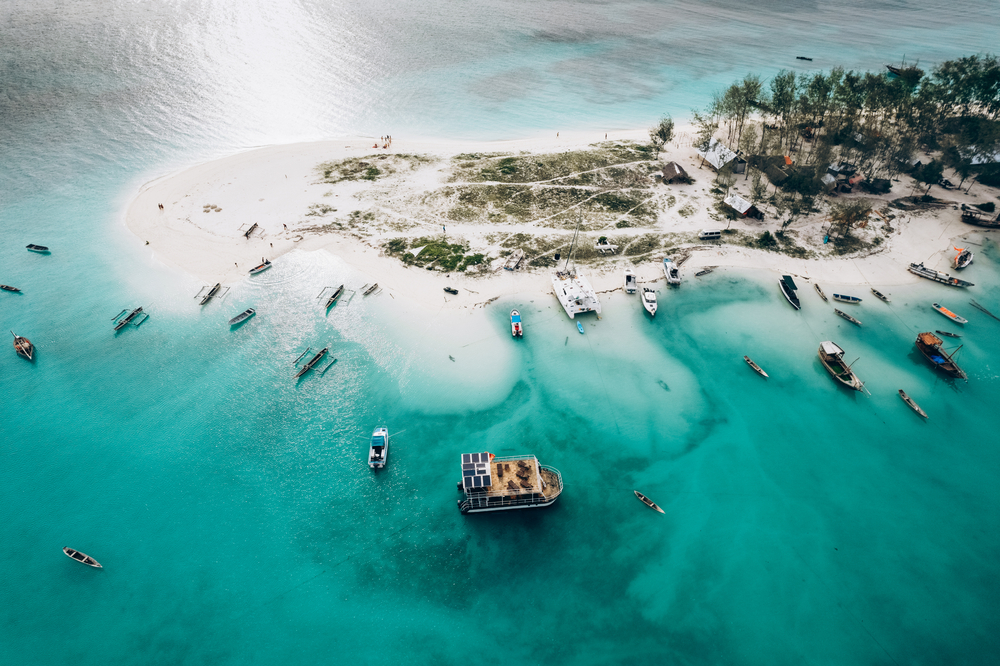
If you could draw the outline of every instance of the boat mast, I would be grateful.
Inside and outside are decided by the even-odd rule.
[[[569,262],[572,259],[578,237],[580,226],[582,222],[582,217],[578,214],[578,222],[571,245],[564,268],[563,272],[567,272]],[[575,261],[574,263],[574,270],[575,268]]]

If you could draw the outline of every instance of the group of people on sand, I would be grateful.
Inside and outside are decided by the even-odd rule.
[[[381,148],[386,149],[391,148],[392,138],[389,134],[381,137],[380,136]],[[372,148],[380,148],[379,143],[375,143]]]

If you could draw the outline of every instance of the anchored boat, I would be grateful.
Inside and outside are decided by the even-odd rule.
[[[843,361],[844,350],[831,341],[823,341],[820,346],[818,352],[819,359],[824,367],[837,382],[849,388],[859,391],[863,390],[864,385],[852,370],[850,365]]]
[[[0,284],[0,289],[7,291],[14,292],[19,292],[22,291],[18,288],[12,286],[4,285]]]
[[[103,568],[102,565],[93,558],[81,552],[71,548],[65,547],[64,546],[63,551],[67,556],[76,561],[95,568]]]
[[[524,455],[497,457],[488,452],[465,454],[461,456],[462,478],[457,487],[465,496],[457,502],[462,514],[507,510],[545,507],[552,505],[563,491],[562,475],[557,469],[540,464],[534,455]]]
[[[763,369],[748,356],[744,355],[743,359],[753,370],[763,377],[768,378],[769,376]]]
[[[903,401],[912,409],[923,418],[928,418],[927,413],[914,401],[908,396],[904,390],[900,389],[899,388],[898,393]]]
[[[326,300],[325,308],[328,309],[335,303],[344,292],[346,286],[342,284],[343,285],[338,286],[332,295]]]
[[[380,426],[373,431],[370,443],[370,448],[368,462],[369,467],[373,469],[380,469],[386,466],[389,444],[389,436],[386,426]]]
[[[13,345],[18,355],[22,356],[28,360],[33,360],[34,347],[30,340],[22,336],[19,336],[11,331],[11,332],[14,337]]]
[[[510,312],[510,318],[512,337],[523,337],[523,330],[521,318],[518,310],[515,309]]]
[[[630,269],[626,268],[624,271],[624,289],[625,293],[630,294],[636,293],[638,286],[638,282],[636,274]]]
[[[800,301],[794,291],[798,289],[790,275],[784,275],[779,281],[779,285],[782,292],[788,302],[798,311],[801,307]]]
[[[695,273],[695,277],[699,277],[712,273],[714,269],[711,267],[707,267]]]
[[[954,268],[959,269],[965,268],[973,262],[974,254],[968,249],[953,247],[959,254],[954,257],[953,264]]]
[[[221,283],[215,284],[202,299],[199,305],[204,305],[216,295],[219,291],[221,287]]]
[[[939,313],[955,322],[963,325],[968,323],[969,321],[937,303],[932,303],[932,307]]]
[[[555,272],[552,277],[552,282],[555,295],[569,317],[574,320],[576,314],[593,311],[599,314],[601,313],[601,305],[595,291],[585,276],[577,271],[575,265],[570,269],[570,265],[577,242],[582,221],[579,220],[563,270]],[[579,330],[582,334],[582,325]]]
[[[860,304],[862,301],[862,299],[857,297],[846,295],[834,293],[833,296],[834,300],[847,303],[854,304]]]
[[[263,263],[251,269],[249,272],[250,275],[255,275],[260,273],[266,270],[272,266],[272,262],[269,260],[263,260]]]
[[[253,308],[249,308],[238,315],[234,317],[229,320],[229,325],[232,326],[241,323],[246,320],[255,315],[255,311]]]
[[[834,311],[836,314],[845,319],[856,325],[861,326],[863,322],[840,310],[835,308]]]
[[[643,306],[651,316],[655,316],[657,308],[657,296],[655,290],[643,286],[642,301]]]
[[[679,285],[681,282],[681,277],[679,272],[679,268],[670,257],[664,257],[663,262],[663,269],[668,284],[675,285]]]
[[[123,328],[142,312],[143,308],[140,306],[132,311],[126,316],[119,320],[117,324],[115,325],[113,330],[117,332],[118,331]]]
[[[956,338],[961,338],[962,336],[958,334],[953,333],[941,330],[936,330],[936,333],[949,337]]]
[[[967,374],[959,367],[954,358],[961,346],[950,355],[942,349],[943,341],[932,333],[928,332],[921,332],[916,338],[915,345],[929,362],[936,368],[949,376],[967,380]]]
[[[879,291],[874,288],[870,288],[871,292],[878,298],[884,302],[889,303],[890,299]]]
[[[919,264],[911,263],[908,268],[911,273],[946,285],[958,287],[967,287],[974,286],[973,283],[956,278],[944,273],[925,267],[922,262]]]
[[[45,246],[33,244],[27,244],[26,249],[33,252],[42,253],[49,253],[49,248]]]
[[[324,348],[319,352],[307,363],[301,367],[294,377],[295,378],[299,378],[314,367],[323,357],[327,352],[329,348]]]
[[[817,282],[814,286],[814,287],[816,291],[826,303],[829,300]]]
[[[666,513],[658,505],[643,494],[636,490],[633,490],[636,497],[650,508],[662,514]]]
[[[458,290],[452,287],[445,287],[443,288],[445,292],[453,295],[457,295],[459,293]]]

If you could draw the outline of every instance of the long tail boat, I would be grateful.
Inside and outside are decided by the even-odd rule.
[[[961,346],[950,355],[941,348],[943,341],[931,332],[920,332],[915,341],[916,346],[930,363],[936,368],[949,376],[967,380],[967,374],[957,364],[953,358]]]
[[[844,350],[831,341],[823,341],[820,346],[818,352],[819,359],[824,367],[837,382],[849,388],[859,391],[864,390],[864,385],[854,373],[849,365],[843,361]]]
[[[324,348],[319,352],[307,363],[301,367],[295,376],[295,378],[299,378],[314,367],[323,357],[327,352],[329,348]]]
[[[11,332],[14,337],[13,345],[18,355],[22,356],[28,360],[33,360],[34,347],[30,340],[22,336],[19,336],[11,331]]]
[[[946,285],[958,287],[967,287],[974,286],[973,283],[953,277],[948,274],[926,267],[921,263],[919,264],[911,263],[908,268],[911,273]]]
[[[769,376],[761,367],[748,356],[744,354],[743,358],[746,363],[756,372],[763,377],[768,378]]]

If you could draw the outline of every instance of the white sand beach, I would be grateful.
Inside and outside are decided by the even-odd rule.
[[[605,134],[552,132],[551,136],[499,142],[393,139],[390,149],[372,147],[378,140],[364,136],[313,143],[273,146],[244,152],[165,176],[144,185],[127,210],[127,226],[163,262],[210,283],[229,284],[247,278],[248,270],[265,258],[275,261],[291,249],[332,252],[392,293],[439,309],[446,284],[459,289],[459,295],[446,298],[446,308],[470,308],[509,293],[549,293],[551,268],[505,271],[497,265],[453,273],[408,266],[382,249],[389,239],[445,236],[449,242],[461,242],[495,260],[510,252],[498,243],[498,237],[553,232],[544,219],[516,224],[486,224],[445,218],[414,204],[453,184],[454,156],[461,154],[548,154],[582,150],[605,141]],[[958,204],[994,200],[997,193],[978,184],[970,196],[959,190],[934,190],[948,204],[931,211],[897,211],[891,222],[872,216],[872,227],[881,227],[879,244],[857,254],[804,259],[736,244],[708,244],[695,241],[698,230],[726,227],[713,208],[712,171],[694,152],[692,127],[682,125],[660,155],[659,162],[677,161],[696,179],[691,185],[661,185],[649,175],[649,197],[659,202],[680,197],[687,205],[686,216],[669,206],[661,205],[653,227],[622,232],[686,233],[694,240],[681,248],[688,256],[682,268],[686,277],[707,266],[757,268],[834,285],[870,285],[881,289],[919,280],[905,269],[913,261],[948,272],[954,246],[967,238],[978,244],[989,231],[961,223]],[[320,163],[382,155],[427,156],[427,162],[375,182],[361,179],[325,182],[317,167]],[[598,292],[621,288],[621,269],[633,264],[642,281],[662,279],[661,252],[635,258],[609,254],[583,269]],[[825,212],[799,218],[790,228],[804,247],[822,250],[829,214]],[[732,228],[752,234],[779,228],[773,212],[762,221],[747,219],[732,222]],[[855,195],[874,200],[875,208],[910,193],[912,181],[904,175],[887,196]],[[649,142],[647,129],[607,133],[607,141]],[[588,230],[579,242],[593,247],[599,232]],[[739,176],[734,191],[748,197],[749,184]],[[379,215],[380,223],[366,223],[361,213]],[[248,239],[243,235],[255,224],[259,225]]]

